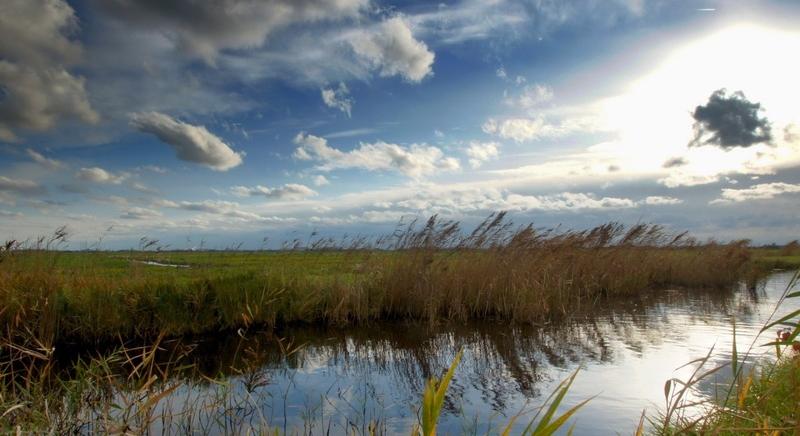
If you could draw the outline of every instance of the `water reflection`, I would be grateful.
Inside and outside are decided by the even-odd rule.
[[[256,426],[264,419],[272,425],[304,433],[367,432],[370,421],[387,433],[406,433],[417,420],[415,412],[426,378],[440,375],[461,348],[465,353],[449,392],[441,428],[449,434],[498,427],[525,406],[535,405],[578,365],[584,368],[570,393],[567,406],[597,395],[580,413],[575,433],[611,433],[632,431],[643,408],[661,405],[663,384],[678,366],[705,354],[714,343],[723,352],[715,358],[724,361],[732,346],[731,319],[736,318],[739,348],[747,348],[789,280],[788,274],[775,274],[758,290],[739,289],[727,291],[669,290],[606,303],[565,320],[544,325],[511,325],[494,321],[467,325],[380,324],[344,329],[294,327],[278,332],[259,332],[170,343],[174,346],[194,348],[182,362],[192,368],[179,374],[186,383],[162,407],[180,408],[188,402],[208,405],[193,418],[195,427],[216,403],[206,400],[220,396],[220,385],[208,379],[227,381],[226,394],[246,398],[225,425]],[[172,422],[156,422],[153,427],[177,429]],[[753,359],[771,350],[757,347]]]

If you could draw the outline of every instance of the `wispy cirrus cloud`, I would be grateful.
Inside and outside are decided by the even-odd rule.
[[[55,170],[63,168],[66,166],[63,162],[55,159],[49,158],[38,152],[32,149],[28,148],[26,151],[27,156],[31,158],[33,161],[47,169],[51,170]]]
[[[123,219],[134,220],[146,220],[150,219],[159,218],[164,215],[155,210],[146,208],[138,207],[130,207],[132,208],[125,209],[119,217]]]
[[[508,118],[502,119],[490,118],[483,124],[482,129],[485,133],[491,134],[504,139],[510,139],[516,142],[521,142],[545,139],[550,139],[563,137],[570,134],[590,129],[591,125],[586,120],[575,118],[556,123],[551,123],[542,116],[533,118]]]

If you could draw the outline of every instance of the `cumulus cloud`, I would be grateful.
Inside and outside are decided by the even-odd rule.
[[[482,130],[486,133],[498,136],[505,139],[509,139],[519,142],[531,140],[559,138],[567,135],[587,128],[586,123],[578,120],[568,121],[558,124],[553,124],[548,122],[542,117],[535,118],[510,118],[502,120],[498,120],[491,118],[483,124]]]
[[[138,220],[143,220],[161,217],[162,215],[161,213],[155,210],[139,207],[132,207],[123,211],[123,212],[119,217],[123,219]]]
[[[469,158],[469,163],[472,168],[476,169],[480,167],[483,163],[496,158],[499,156],[499,150],[500,144],[496,142],[482,142],[472,141],[466,149],[466,153]]]
[[[688,164],[688,160],[682,157],[675,157],[669,159],[662,164],[662,168],[666,168],[667,169],[671,168],[675,168],[687,165]]]
[[[231,192],[237,196],[244,197],[261,196],[272,199],[300,199],[317,195],[316,191],[304,185],[290,183],[279,187],[271,188],[265,186],[259,185],[251,187],[241,186],[236,186],[231,188]]]
[[[398,75],[410,82],[419,82],[431,73],[435,56],[425,43],[414,38],[413,34],[408,24],[403,18],[398,16],[386,20],[372,29],[361,29],[353,32],[349,41],[356,55],[371,67],[378,70],[381,76],[393,76]]]
[[[155,30],[164,34],[175,42],[177,47],[185,54],[202,59],[213,65],[219,52],[226,49],[247,49],[261,47],[270,34],[294,24],[339,20],[358,16],[369,4],[369,0],[331,0],[309,1],[283,0],[232,0],[212,1],[172,0],[167,2],[155,0],[97,0],[98,4],[115,18],[130,25],[146,30]]]
[[[75,177],[81,180],[95,183],[110,184],[119,184],[129,178],[129,174],[123,172],[121,173],[115,174],[99,167],[83,167],[75,175]]]
[[[321,97],[326,106],[337,109],[347,114],[348,118],[351,117],[352,106],[355,101],[349,96],[349,91],[345,84],[342,81],[337,88],[325,88],[321,90]]]
[[[80,59],[82,48],[78,42],[70,38],[78,29],[78,22],[73,9],[64,0],[11,0],[4,2],[0,20],[0,88],[3,92],[0,101],[0,140],[19,141],[18,130],[45,131],[52,128],[62,119],[70,119],[93,123],[99,121],[99,116],[92,108],[87,98],[84,79],[69,72],[66,68]]]
[[[747,147],[759,143],[769,143],[772,138],[770,124],[767,118],[759,117],[760,103],[750,102],[740,90],[729,95],[724,88],[714,92],[710,97],[707,103],[696,107],[692,115],[695,121],[695,135],[689,146],[715,145],[725,149],[737,147]]]
[[[358,168],[371,171],[386,170],[394,170],[413,178],[419,178],[433,173],[440,170],[454,170],[460,168],[458,160],[451,157],[445,157],[441,149],[433,146],[414,144],[408,147],[387,143],[380,141],[373,143],[360,143],[358,148],[346,152],[329,146],[326,139],[301,132],[294,139],[294,143],[298,146],[294,153],[294,157],[301,160],[315,161],[319,163],[318,168],[323,171],[328,171],[336,169]]]
[[[656,205],[654,206],[663,205],[672,205],[679,204],[683,203],[683,200],[677,198],[664,196],[649,196],[640,202],[643,204],[648,205]]]
[[[728,188],[722,189],[721,198],[712,201],[711,204],[716,204],[736,202],[741,202],[750,200],[771,199],[779,195],[787,193],[800,193],[800,184],[792,184],[780,182],[772,183],[759,184],[746,188],[738,189]]]
[[[14,193],[35,195],[36,194],[41,194],[45,192],[45,188],[39,184],[33,181],[24,179],[14,179],[0,175],[0,192]]]
[[[62,168],[65,166],[64,163],[55,159],[45,157],[45,156],[38,152],[32,149],[27,149],[26,153],[33,161],[42,166],[50,170],[54,170]]]
[[[198,126],[178,121],[164,114],[156,112],[146,112],[131,115],[131,125],[138,130],[155,135],[158,139],[172,147],[175,151],[179,159],[204,165],[216,171],[226,171],[241,164],[243,154],[234,151],[218,137],[210,132],[203,126]]]

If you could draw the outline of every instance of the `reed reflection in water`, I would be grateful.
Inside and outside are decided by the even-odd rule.
[[[161,405],[152,429],[168,428],[178,431],[190,428],[223,432],[234,428],[270,426],[300,433],[367,433],[371,423],[384,433],[407,433],[417,420],[416,411],[426,378],[440,375],[461,348],[465,353],[447,395],[446,412],[440,422],[443,433],[484,432],[489,428],[498,428],[523,408],[534,409],[557,384],[579,366],[583,368],[562,407],[567,408],[588,397],[598,395],[578,413],[576,429],[578,433],[609,433],[633,431],[643,408],[655,409],[663,402],[663,383],[668,377],[684,375],[674,368],[703,355],[716,344],[716,359],[724,362],[732,347],[732,320],[735,316],[740,353],[749,345],[788,281],[790,274],[776,273],[757,290],[739,289],[727,291],[672,290],[604,303],[590,312],[575,314],[570,320],[542,325],[512,325],[500,323],[475,323],[466,325],[384,324],[339,330],[327,328],[297,327],[278,332],[257,332],[176,343],[194,348],[181,363],[193,366],[179,375],[180,386]],[[772,350],[758,347],[752,361]],[[706,394],[712,394],[713,386],[709,383]]]

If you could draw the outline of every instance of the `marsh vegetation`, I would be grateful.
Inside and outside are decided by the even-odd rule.
[[[582,231],[515,226],[499,213],[467,233],[458,223],[436,219],[403,225],[388,237],[333,240],[316,237],[284,244],[282,251],[169,251],[146,239],[138,251],[62,251],[67,234],[60,231],[46,239],[7,243],[0,255],[0,304],[2,389],[0,399],[1,428],[66,432],[99,432],[237,433],[244,429],[265,433],[394,433],[430,429],[423,416],[425,397],[425,380],[440,376],[463,349],[462,367],[470,376],[457,375],[451,387],[458,396],[435,401],[444,412],[443,424],[452,432],[501,432],[511,421],[514,434],[549,414],[535,414],[548,392],[561,392],[556,382],[569,378],[580,364],[589,367],[577,377],[559,414],[599,393],[581,384],[581,377],[604,377],[601,370],[629,358],[627,349],[640,357],[666,339],[674,349],[684,349],[681,321],[693,326],[723,313],[747,311],[760,305],[756,283],[765,274],[760,259],[773,255],[749,248],[746,240],[727,243],[699,242],[684,233],[671,235],[660,226],[641,224],[629,228],[613,223]],[[479,416],[487,402],[493,412]],[[625,408],[626,419],[639,416]],[[762,321],[754,315],[751,328]]]

